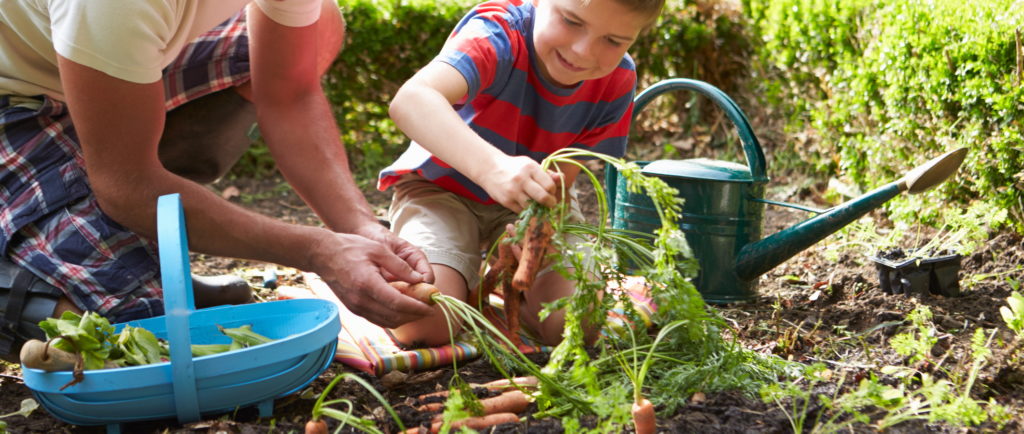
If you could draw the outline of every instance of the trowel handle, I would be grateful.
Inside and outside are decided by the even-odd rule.
[[[746,116],[734,101],[720,89],[706,82],[691,79],[675,78],[661,81],[644,90],[635,98],[633,114],[634,120],[640,111],[645,107],[657,96],[670,91],[679,90],[690,90],[701,94],[709,98],[724,111],[727,117],[733,122],[736,127],[742,143],[752,178],[755,183],[765,183],[769,180],[766,175],[766,162],[763,151],[754,133]]]

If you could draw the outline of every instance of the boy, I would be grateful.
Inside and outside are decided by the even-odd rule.
[[[477,5],[456,27],[439,55],[402,86],[391,103],[390,114],[400,129],[414,141],[407,151],[380,174],[379,189],[396,188],[389,215],[395,233],[423,249],[433,267],[436,286],[445,294],[465,300],[470,289],[479,285],[480,251],[493,243],[532,199],[550,208],[563,199],[555,195],[561,182],[571,186],[579,169],[571,164],[560,167],[560,173],[545,172],[538,163],[550,153],[566,147],[577,147],[618,157],[624,154],[636,82],[635,66],[626,52],[637,36],[658,17],[664,0],[497,0]],[[561,340],[565,313],[555,312],[542,322],[536,317],[543,304],[573,294],[573,283],[547,268],[536,278],[533,290],[525,292],[521,313],[523,324],[535,331],[543,344],[554,344]],[[433,315],[391,330],[399,343],[431,346],[445,343],[449,335],[443,315],[438,308]]]

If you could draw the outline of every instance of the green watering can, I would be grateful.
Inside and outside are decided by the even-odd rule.
[[[956,171],[966,155],[966,147],[951,151],[914,169],[901,178],[845,203],[825,211],[763,199],[768,180],[764,153],[744,114],[732,99],[719,89],[707,83],[689,79],[669,79],[657,83],[639,94],[635,100],[634,117],[658,95],[675,90],[694,91],[711,99],[736,126],[746,158],[746,165],[704,158],[640,162],[643,174],[660,178],[677,190],[685,202],[678,223],[700,265],[700,272],[694,283],[707,302],[716,303],[746,302],[756,298],[756,279],[762,274],[903,192],[920,193],[942,182]],[[630,193],[613,165],[606,168],[606,182],[613,227],[653,234],[661,224],[652,200],[643,193]],[[764,238],[762,231],[765,204],[785,206],[819,214],[814,217]]]

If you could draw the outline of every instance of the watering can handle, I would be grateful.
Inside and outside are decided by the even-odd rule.
[[[670,91],[679,90],[690,90],[705,95],[721,108],[736,127],[742,143],[752,178],[754,183],[764,183],[768,182],[765,157],[759,142],[754,134],[746,116],[734,101],[718,88],[706,82],[691,79],[675,78],[661,81],[649,87],[640,93],[634,100],[633,118],[636,119],[637,114],[657,96]]]
[[[173,380],[172,385],[177,416],[180,423],[187,423],[200,420],[194,369],[191,351],[191,342],[189,320],[190,315],[195,308],[189,261],[184,214],[179,194],[169,194],[158,197],[157,212],[158,245],[165,310],[165,318],[170,351],[170,362]]]

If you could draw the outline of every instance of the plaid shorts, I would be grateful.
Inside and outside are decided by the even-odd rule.
[[[62,102],[43,96],[31,98],[0,96],[0,206],[0,245],[12,261],[60,289],[81,309],[96,312],[116,322],[162,315],[164,311],[157,253],[154,242],[128,230],[103,213],[85,178],[82,150],[66,107]],[[200,97],[244,83],[249,79],[248,39],[244,10],[194,41],[163,71],[167,111]]]

